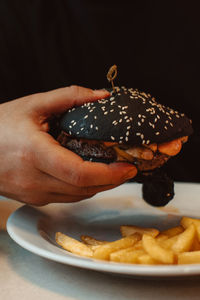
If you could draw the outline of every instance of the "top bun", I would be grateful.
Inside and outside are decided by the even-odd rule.
[[[160,104],[149,94],[147,94],[136,89],[121,87],[122,88],[117,87],[115,93],[112,91],[110,97],[96,101],[98,102],[86,103],[79,107],[73,108],[65,113],[62,117],[60,125],[62,130],[74,137],[87,139],[117,142],[121,144],[134,145],[146,145],[154,143],[161,143],[173,140],[177,138],[190,135],[193,131],[190,118],[189,120],[186,115],[175,110]]]

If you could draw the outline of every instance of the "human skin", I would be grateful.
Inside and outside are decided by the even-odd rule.
[[[60,114],[74,106],[79,106],[86,102],[92,102],[110,95],[106,90],[93,90],[76,86],[71,86],[43,93],[35,94],[14,100],[6,103],[0,104],[0,194],[7,197],[32,205],[41,206],[49,203],[60,202],[72,202],[79,201],[92,196],[99,192],[114,188],[136,175],[137,171],[135,167],[127,163],[117,163],[107,164],[84,161],[76,154],[63,147],[48,133],[49,129],[49,119],[55,115]]]

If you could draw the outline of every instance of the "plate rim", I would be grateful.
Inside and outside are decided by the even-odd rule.
[[[172,265],[160,265],[152,266],[146,265],[128,264],[113,262],[107,262],[95,259],[85,258],[74,254],[68,253],[63,249],[58,246],[52,244],[45,239],[40,233],[38,229],[38,223],[41,212],[38,208],[33,207],[26,205],[19,208],[12,213],[9,217],[7,221],[7,231],[10,237],[18,244],[25,249],[35,254],[50,260],[61,263],[85,269],[110,273],[143,277],[178,277],[200,275],[200,264]],[[34,245],[34,241],[31,243],[17,233],[14,227],[15,226],[15,222],[19,217],[27,208],[34,211],[34,218],[30,218],[26,219],[27,224],[29,224],[37,236],[41,242],[41,245],[46,244],[48,249],[45,249],[35,244]],[[193,185],[193,183],[184,183],[189,185]],[[45,210],[45,206],[41,209]],[[127,183],[129,185],[133,183]],[[196,183],[198,184],[200,188],[200,184]]]

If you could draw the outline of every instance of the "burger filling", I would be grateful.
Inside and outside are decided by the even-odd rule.
[[[137,166],[138,170],[143,171],[148,171],[153,170],[162,166],[170,157],[178,154],[182,148],[182,144],[187,141],[188,137],[184,137],[173,140],[172,141],[160,144],[154,144],[138,146],[133,146],[120,144],[113,142],[108,142],[102,141],[81,139],[73,138],[63,131],[62,131],[58,139],[61,145],[74,152],[80,156],[87,160],[96,161],[103,161],[108,163],[116,161],[127,161]]]

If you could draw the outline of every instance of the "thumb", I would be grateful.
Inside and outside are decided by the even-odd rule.
[[[32,99],[34,100],[33,107],[34,111],[39,113],[41,115],[48,114],[61,113],[75,106],[79,106],[87,102],[93,102],[106,97],[110,95],[108,91],[104,90],[94,90],[78,86],[73,86],[68,87],[56,89],[45,93],[36,94],[37,99]]]

